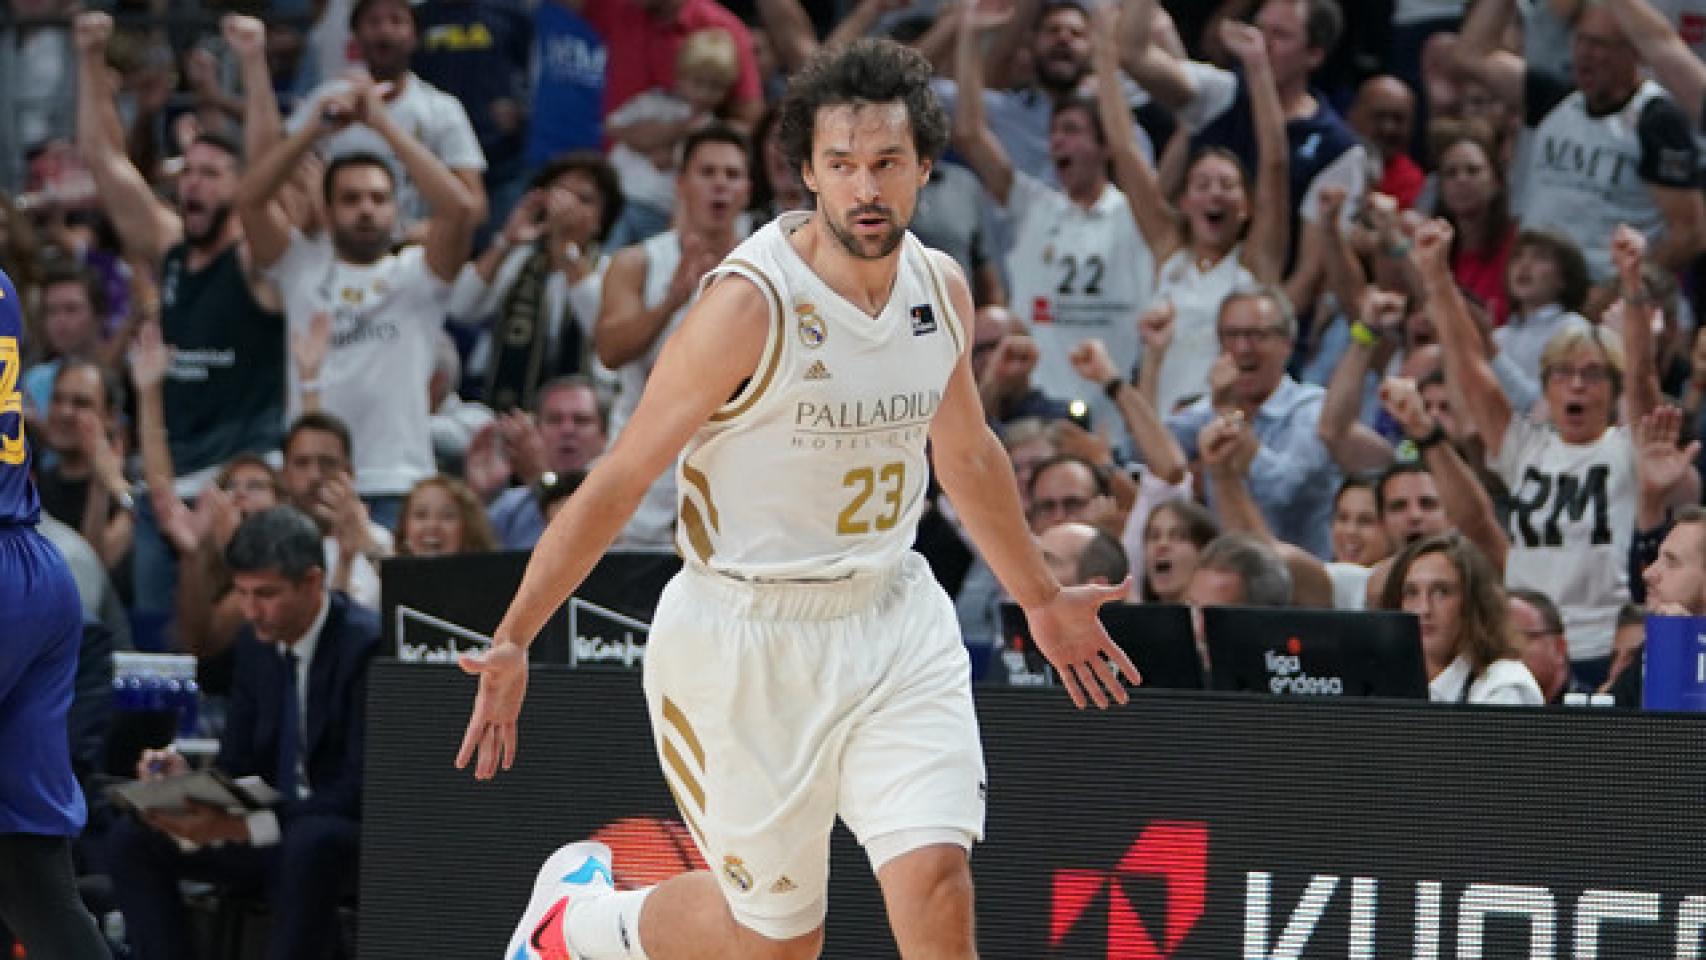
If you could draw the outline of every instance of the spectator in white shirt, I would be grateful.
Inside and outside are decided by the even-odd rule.
[[[382,111],[450,168],[477,204],[476,224],[484,219],[486,197],[482,178],[487,164],[472,125],[461,102],[408,70],[418,39],[415,12],[408,0],[356,0],[349,19],[351,35],[372,83],[385,85]],[[414,180],[412,170],[391,151],[391,145],[376,127],[358,117],[358,124],[338,124],[321,148],[328,162],[346,154],[369,153],[384,157],[397,180],[396,189],[401,225],[408,228],[425,219],[433,205],[430,193]],[[293,132],[323,124],[326,104],[354,89],[347,79],[334,79],[310,91],[290,117],[288,127]]]
[[[436,338],[447,316],[450,287],[467,256],[482,206],[475,193],[385,110],[382,86],[363,83],[325,99],[313,120],[256,160],[239,189],[238,206],[254,260],[274,280],[283,296],[288,323],[293,330],[310,330],[315,316],[330,317],[330,347],[316,381],[304,382],[292,371],[292,411],[316,402],[348,423],[354,435],[356,486],[382,525],[394,525],[402,498],[415,483],[434,472],[428,388],[436,363]],[[323,180],[329,235],[311,239],[294,228],[276,197],[285,181],[322,138],[357,123],[366,124],[382,137],[432,207],[423,243],[391,251],[399,216],[397,186],[389,166],[374,154],[346,154],[329,162]]]
[[[1541,706],[1546,700],[1521,658],[1521,650],[1510,623],[1507,600],[1497,574],[1475,545],[1455,533],[1425,538],[1410,545],[1398,559],[1383,591],[1381,608],[1408,612],[1419,617],[1424,661],[1429,680],[1430,699],[1439,702]]]

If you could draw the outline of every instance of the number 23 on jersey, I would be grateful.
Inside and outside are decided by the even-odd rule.
[[[24,464],[26,457],[22,397],[17,388],[21,367],[21,357],[17,337],[0,336],[0,465],[18,466]],[[6,418],[14,415],[18,418],[14,434],[7,434],[4,423]]]
[[[843,489],[851,491],[851,498],[838,516],[837,535],[862,535],[871,532],[873,526],[878,532],[891,530],[898,521],[902,512],[905,486],[905,463],[891,462],[878,467],[863,467],[850,470],[843,477]]]

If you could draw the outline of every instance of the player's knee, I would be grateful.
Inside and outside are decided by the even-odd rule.
[[[785,939],[775,939],[746,927],[742,927],[745,943],[741,955],[756,960],[817,960],[821,953],[824,942],[824,929],[820,926],[806,934]]]
[[[968,957],[974,955],[975,924],[973,919],[974,889],[965,848],[949,844],[937,844],[910,851],[885,863],[879,872],[893,927],[903,957]]]

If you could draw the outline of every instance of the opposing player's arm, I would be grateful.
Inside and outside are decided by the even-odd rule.
[[[595,464],[585,480],[541,538],[515,598],[493,637],[498,641],[528,645],[550,615],[572,593],[624,526],[657,476],[671,465],[692,434],[752,376],[760,361],[772,323],[770,305],[763,293],[744,277],[732,276],[717,281],[685,317],[681,327],[666,343],[635,412],[611,450]]]
[[[1009,594],[1024,608],[1040,650],[1053,663],[1074,703],[1082,708],[1087,698],[1102,708],[1112,699],[1124,703],[1128,695],[1109,665],[1116,665],[1123,677],[1136,681],[1136,668],[1110,639],[1094,615],[1100,604],[1123,597],[1130,585],[1062,587],[1050,573],[1025,522],[1013,470],[1002,445],[987,425],[967,352],[962,349],[930,431],[931,456],[936,475],[980,552]],[[974,316],[969,287],[951,258],[933,253],[939,271],[949,279],[950,300],[957,318]]]

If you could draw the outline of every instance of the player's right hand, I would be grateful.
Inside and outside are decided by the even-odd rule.
[[[498,642],[486,651],[460,656],[458,662],[464,672],[479,677],[479,685],[471,717],[456,762],[457,769],[465,769],[471,760],[476,760],[475,777],[481,780],[492,779],[500,767],[507,771],[513,764],[517,750],[517,721],[526,690],[528,673],[526,650],[512,642]]]

